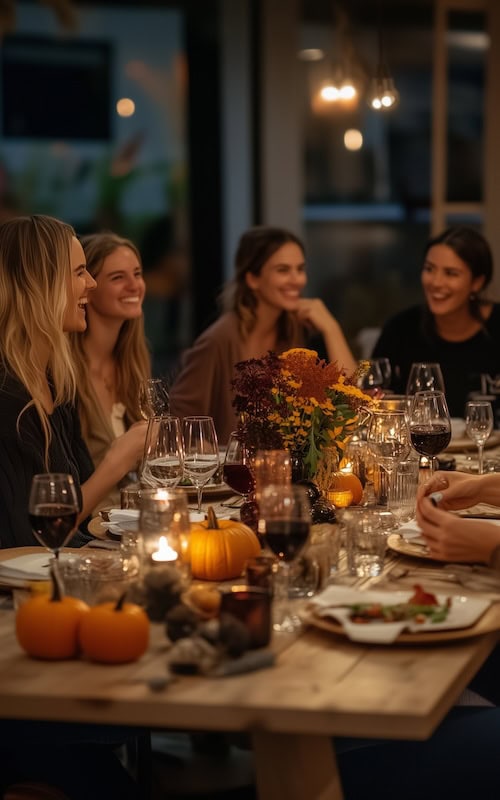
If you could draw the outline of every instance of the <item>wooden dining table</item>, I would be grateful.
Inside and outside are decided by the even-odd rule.
[[[427,645],[358,645],[339,635],[309,627],[296,636],[276,634],[272,646],[278,654],[274,667],[230,677],[169,677],[167,662],[169,645],[162,625],[152,625],[150,648],[138,662],[117,666],[100,665],[80,659],[48,663],[27,657],[16,642],[14,611],[0,610],[0,718],[63,721],[142,726],[149,728],[248,732],[253,742],[259,800],[338,800],[343,797],[332,738],[338,736],[424,740],[431,735],[498,641],[499,631],[495,630],[450,642]],[[500,628],[500,603],[487,612],[498,616],[490,628]]]

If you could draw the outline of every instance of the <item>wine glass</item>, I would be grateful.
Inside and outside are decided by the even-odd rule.
[[[367,360],[362,362],[366,367],[358,381],[358,387],[365,391],[369,391],[382,388],[384,381],[382,370],[379,362],[376,360]]]
[[[492,432],[494,423],[493,411],[491,402],[487,401],[469,401],[466,405],[465,430],[468,436],[476,443],[478,450],[478,473],[483,475],[483,453],[484,445]]]
[[[170,411],[170,403],[168,390],[164,379],[160,378],[151,378],[141,382],[139,390],[139,404],[142,416],[146,420],[156,416],[168,415]]]
[[[245,443],[241,441],[239,434],[233,431],[230,435],[225,455],[223,470],[223,479],[226,484],[237,493],[243,496],[245,503],[255,490],[255,480],[251,466],[251,458]]]
[[[294,484],[282,485],[270,484],[262,490],[259,505],[259,533],[263,535],[266,543],[279,560],[278,577],[275,596],[280,606],[280,619],[275,619],[273,626],[274,630],[284,632],[293,632],[300,624],[300,620],[290,612],[289,599],[290,566],[303,550],[309,538],[311,519],[309,498],[305,487]]]
[[[182,478],[184,471],[184,462],[183,443],[179,418],[174,416],[154,416],[149,419],[146,437],[141,473],[141,484],[154,488],[162,488],[175,487]]]
[[[409,415],[410,439],[415,450],[429,459],[430,473],[432,475],[434,457],[448,446],[451,439],[451,421],[444,393],[440,391],[421,391],[414,395],[411,405]]]
[[[34,475],[32,482],[29,499],[29,519],[35,537],[53,554],[57,563],[60,551],[76,528],[76,522],[80,507],[75,485],[71,475],[60,473],[46,473]]]
[[[201,513],[202,497],[203,488],[219,467],[219,453],[217,437],[213,419],[209,416],[189,416],[184,418],[183,423],[184,453],[184,471],[186,476],[190,478],[197,490],[198,512]]]
[[[406,387],[406,394],[408,398],[408,406],[411,406],[411,397],[418,392],[425,391],[438,391],[444,393],[445,391],[444,381],[440,365],[438,363],[422,362],[414,362],[411,367]]]
[[[372,412],[367,435],[367,445],[374,458],[384,469],[387,474],[387,478],[390,483],[393,470],[397,463],[408,457],[411,447],[405,411],[376,411]]]
[[[374,363],[377,363],[381,371],[382,375],[382,382],[381,389],[390,389],[391,383],[392,373],[392,369],[391,364],[389,358],[385,357],[381,357],[379,358],[373,359]]]

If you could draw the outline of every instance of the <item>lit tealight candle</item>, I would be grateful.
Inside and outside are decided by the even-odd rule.
[[[158,550],[152,553],[151,557],[153,561],[160,562],[172,562],[177,560],[178,556],[177,552],[170,547],[167,540],[167,536],[160,536]]]

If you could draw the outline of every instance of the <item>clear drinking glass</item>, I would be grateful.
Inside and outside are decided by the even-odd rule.
[[[416,506],[416,500],[419,478],[419,460],[416,458],[401,461],[397,464],[394,470],[390,489],[388,506],[390,511],[396,519],[399,527],[403,523],[408,521],[415,516]]]
[[[487,401],[469,401],[466,405],[465,428],[467,435],[476,443],[478,450],[478,473],[483,475],[483,453],[484,445],[491,434],[493,429],[494,421],[493,411],[491,403]]]
[[[275,596],[277,604],[273,627],[275,631],[291,632],[300,626],[300,620],[290,612],[289,601],[289,584],[290,566],[306,546],[309,537],[311,521],[309,499],[305,487],[294,484],[284,485],[275,485],[271,484],[262,489],[259,504],[259,532],[264,535],[266,543],[279,560]]]
[[[406,394],[410,401],[412,396],[421,391],[428,391],[432,390],[436,391],[445,392],[444,380],[439,363],[423,362],[414,362],[411,367],[406,388]]]
[[[152,378],[143,381],[140,386],[139,393],[139,404],[142,416],[146,420],[156,416],[168,415],[170,411],[170,402],[167,384],[163,378]]]
[[[377,363],[380,368],[382,375],[383,380],[382,385],[382,389],[389,389],[391,384],[392,372],[391,364],[389,358],[385,357],[381,357],[372,360]]]
[[[216,431],[213,418],[208,416],[190,416],[183,419],[184,455],[184,474],[190,478],[197,491],[198,507],[198,512],[201,513],[203,488],[219,468],[219,451]]]
[[[397,463],[408,457],[411,447],[406,417],[404,411],[374,411],[371,416],[367,436],[367,444],[376,462],[384,468],[388,476],[389,485],[392,473]]]
[[[150,418],[147,430],[144,453],[141,471],[141,485],[153,488],[162,488],[175,487],[182,478],[184,471],[184,461],[183,442],[179,417],[171,416],[155,416]]]
[[[370,390],[382,388],[384,383],[384,379],[381,367],[378,359],[366,360],[362,362],[367,365],[367,369],[363,373],[363,375],[359,378],[358,385],[363,391],[370,391]]]
[[[444,393],[440,391],[422,391],[415,394],[412,400],[409,413],[409,423],[411,444],[418,453],[425,456],[429,459],[430,473],[432,475],[434,457],[448,446],[451,439],[451,421]]]
[[[290,485],[292,476],[291,456],[289,450],[258,450],[253,460],[253,470],[255,482],[255,496],[258,504],[263,490],[268,484],[279,485]]]
[[[76,522],[79,511],[79,503],[75,485],[71,475],[60,473],[45,473],[35,475],[32,481],[29,500],[29,518],[34,535],[54,556],[58,560],[60,551],[76,528]]]

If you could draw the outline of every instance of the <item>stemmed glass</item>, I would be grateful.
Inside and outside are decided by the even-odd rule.
[[[493,411],[491,402],[487,401],[469,401],[466,405],[465,428],[467,435],[476,443],[478,450],[478,473],[483,475],[483,454],[484,444],[492,433],[494,422]]]
[[[184,451],[184,474],[190,478],[197,491],[198,512],[201,513],[203,487],[215,473],[219,467],[219,455],[218,442],[213,418],[208,416],[190,416],[184,418],[183,425]]]
[[[168,415],[170,410],[170,403],[168,390],[164,379],[160,378],[153,378],[142,381],[139,390],[139,404],[142,416],[146,420],[156,416]]]
[[[147,429],[141,473],[141,484],[155,488],[165,488],[177,486],[184,473],[184,460],[183,443],[179,418],[174,416],[155,416],[150,418]]]
[[[290,612],[289,601],[289,584],[290,566],[304,549],[309,537],[311,520],[309,499],[305,487],[294,484],[284,485],[270,484],[264,488],[260,496],[259,507],[259,533],[264,535],[264,540],[279,560],[278,578],[275,595],[280,604],[281,619],[275,619],[273,626],[275,631],[291,632],[300,626],[300,620]]]
[[[367,444],[376,462],[382,466],[387,474],[387,478],[389,485],[393,471],[397,463],[407,458],[411,448],[408,427],[404,411],[376,411],[372,412],[367,435]]]
[[[34,535],[46,548],[52,552],[56,561],[58,561],[60,551],[76,528],[76,522],[79,511],[79,501],[72,475],[60,473],[45,473],[35,475],[32,481],[29,500],[29,518]]]
[[[373,359],[374,363],[378,364],[382,374],[382,385],[381,385],[383,389],[389,389],[391,384],[392,370],[391,364],[389,358],[385,357],[381,357],[379,358]]]
[[[415,394],[412,401],[409,413],[410,440],[415,450],[429,459],[430,473],[432,475],[434,457],[448,446],[451,439],[451,421],[444,393],[440,391],[422,391]]]
[[[412,396],[421,391],[434,391],[445,392],[444,380],[439,363],[421,362],[414,362],[411,367],[406,388],[406,394],[408,398],[408,406],[410,406]]]
[[[382,388],[384,383],[384,378],[381,366],[378,360],[369,360],[362,363],[367,365],[361,377],[359,378],[358,385],[363,391],[368,391]]]
[[[225,455],[223,470],[223,479],[226,484],[237,493],[243,496],[245,503],[253,493],[255,489],[255,480],[251,466],[251,459],[247,448],[244,442],[242,442],[237,432],[232,432],[230,435]]]

